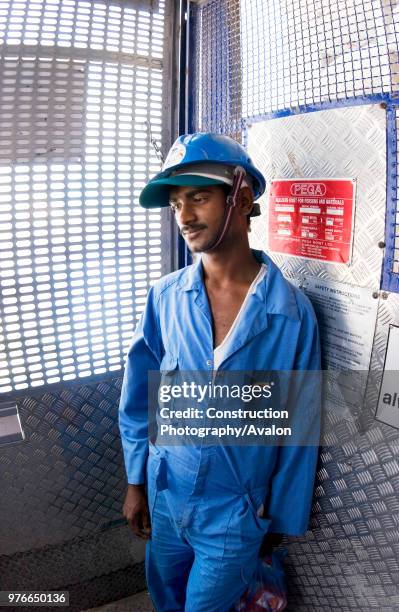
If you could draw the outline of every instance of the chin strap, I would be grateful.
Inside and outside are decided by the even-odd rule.
[[[206,252],[215,249],[223,240],[229,228],[234,209],[237,204],[237,197],[242,185],[242,183],[246,175],[245,170],[241,166],[237,166],[234,171],[233,183],[231,191],[226,200],[226,206],[224,216],[219,233],[214,242],[203,251]]]

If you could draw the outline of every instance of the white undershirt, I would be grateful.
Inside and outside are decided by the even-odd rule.
[[[220,345],[214,348],[214,371],[217,370],[224,359],[235,332],[244,314],[245,309],[251,295],[256,292],[256,287],[261,280],[263,279],[267,272],[267,265],[263,262],[259,271],[248,290],[247,294],[235,319],[230,329]]]

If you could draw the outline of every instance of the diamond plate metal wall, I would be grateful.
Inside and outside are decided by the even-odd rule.
[[[325,262],[273,254],[273,258],[287,275],[295,277],[306,274],[367,287],[375,290],[379,289],[383,253],[378,243],[384,240],[384,228],[386,193],[386,110],[379,105],[361,106],[327,110],[254,123],[248,127],[248,149],[256,165],[263,171],[268,185],[275,178],[311,177],[318,178],[341,177],[356,178],[356,197],[354,245],[352,266],[325,265]],[[268,190],[261,200],[262,216],[252,220],[250,238],[252,247],[268,250],[267,238],[268,216]]]
[[[121,507],[124,489],[124,470],[117,421],[117,408],[120,391],[121,379],[111,379],[92,386],[73,385],[56,392],[49,391],[35,397],[26,397],[18,402],[22,426],[26,437],[26,442],[1,448],[0,457],[0,514],[2,518],[0,530],[0,550],[3,555],[39,548],[44,542],[49,545],[93,532],[106,527],[121,518]],[[22,520],[28,510],[30,520]]]
[[[133,536],[121,517],[121,512],[125,489],[125,479],[117,419],[117,410],[122,379],[118,378],[90,385],[74,385],[25,398],[18,402],[22,425],[28,441],[0,448],[0,589],[5,590],[70,590],[70,610],[77,611],[124,597],[146,588],[143,565],[145,545]]]
[[[383,293],[380,299],[377,323],[371,363],[371,373],[361,414],[361,423],[356,432],[345,426],[336,431],[334,444],[321,450],[310,526],[311,530],[307,538],[289,542],[290,560],[288,570],[290,589],[290,609],[307,611],[320,610],[325,611],[382,610],[392,612],[399,609],[399,463],[397,459],[399,448],[399,431],[374,420],[389,324],[399,325],[399,295]]]
[[[22,425],[27,441],[0,448],[0,588],[4,590],[21,589],[46,590],[69,589],[71,594],[71,610],[79,610],[123,597],[146,587],[143,572],[144,544],[133,536],[123,520],[121,513],[125,489],[125,476],[117,420],[117,410],[122,378],[112,378],[92,385],[75,384],[23,398],[18,403]]]

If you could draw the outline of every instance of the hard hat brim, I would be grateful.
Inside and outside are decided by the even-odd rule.
[[[229,184],[220,180],[194,175],[179,175],[177,176],[167,177],[154,180],[144,187],[139,197],[139,202],[142,207],[147,208],[156,208],[169,206],[169,191],[168,187],[175,186],[190,186],[199,187],[217,185],[224,185]]]

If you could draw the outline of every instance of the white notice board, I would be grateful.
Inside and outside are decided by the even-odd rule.
[[[380,390],[376,414],[376,419],[394,427],[399,429],[399,327],[390,325],[385,359],[384,370]]]

